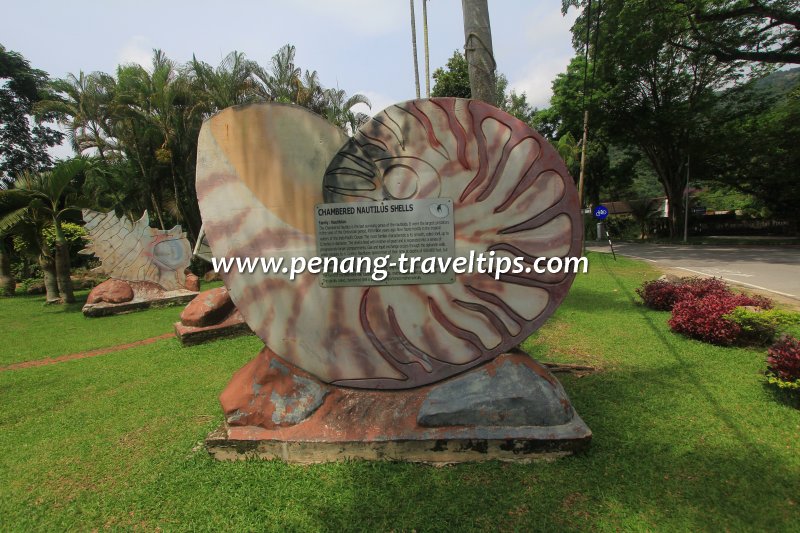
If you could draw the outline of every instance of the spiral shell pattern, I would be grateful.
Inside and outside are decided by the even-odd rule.
[[[211,248],[216,256],[312,257],[316,252],[313,206],[320,203],[441,197],[453,199],[457,256],[494,251],[496,256],[557,257],[580,256],[582,229],[574,184],[558,154],[541,136],[519,120],[480,101],[445,98],[408,101],[383,110],[348,139],[342,132],[300,107],[265,104],[225,110],[205,123],[200,136],[197,186],[201,209]],[[455,284],[323,288],[315,275],[303,274],[293,281],[280,274],[230,272],[223,275],[232,297],[250,326],[275,353],[327,382],[344,386],[383,389],[411,388],[439,381],[489,360],[519,344],[551,315],[565,296],[575,275],[526,273],[505,275],[496,281],[491,274],[458,274]]]

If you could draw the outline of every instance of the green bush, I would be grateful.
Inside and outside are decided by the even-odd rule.
[[[738,307],[722,318],[735,322],[741,329],[741,337],[744,342],[761,345],[771,344],[778,335],[785,332],[785,328],[800,324],[800,313],[771,309],[767,310]]]

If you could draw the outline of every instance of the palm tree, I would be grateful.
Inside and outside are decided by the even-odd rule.
[[[7,242],[8,240],[6,235],[0,235],[0,296],[14,296],[16,283],[11,269],[8,245]]]
[[[328,121],[342,128],[347,129],[352,133],[365,123],[370,118],[367,114],[359,112],[355,112],[351,109],[358,104],[364,104],[371,108],[371,104],[368,98],[361,94],[355,94],[348,97],[345,91],[340,89],[329,89],[325,91],[325,107],[323,115]]]
[[[319,80],[318,71],[310,71],[306,70],[301,84],[298,89],[297,99],[295,103],[309,109],[318,114],[324,114],[326,103],[326,96],[325,91]]]
[[[297,103],[299,90],[302,84],[301,77],[302,70],[294,64],[296,48],[292,45],[286,43],[271,59],[269,70],[259,67],[255,70],[255,75],[261,84],[259,90],[263,98],[267,100],[285,103]]]
[[[118,70],[118,89],[116,103],[115,133],[124,149],[125,156],[135,164],[141,180],[145,203],[152,207],[163,229],[166,228],[164,206],[173,205],[175,219],[184,224],[190,239],[195,239],[200,226],[200,217],[194,184],[194,167],[196,160],[197,137],[207,107],[189,75],[181,71],[159,50],[155,50],[151,72],[138,65],[125,65]]]
[[[51,82],[51,87],[58,96],[37,103],[36,108],[37,115],[51,115],[56,117],[58,121],[67,131],[67,136],[75,152],[79,155],[90,149],[96,149],[101,159],[105,160],[108,152],[116,150],[111,127],[112,102],[116,83],[113,77],[101,72],[96,72],[86,75],[82,70],[77,77],[71,73],[64,79]]]
[[[243,53],[233,51],[227,55],[216,69],[206,63],[198,61],[194,55],[188,71],[201,94],[205,96],[208,114],[232,106],[248,103],[258,99],[258,85],[254,78],[254,74],[258,67],[256,63],[247,59]]]
[[[55,234],[55,274],[59,294],[63,302],[72,304],[75,300],[70,274],[70,265],[69,246],[62,229],[62,222],[66,214],[80,209],[77,196],[71,186],[72,182],[87,169],[87,162],[82,158],[76,158],[57,163],[52,170],[39,173],[24,173],[16,179],[15,186],[20,195],[26,195],[29,199],[26,212],[17,212],[16,216],[20,222],[27,218],[27,223],[22,226],[28,235],[35,233],[37,238],[28,238],[30,244],[38,244],[42,257],[47,257],[42,230],[48,225],[52,226]],[[17,232],[24,233],[19,228]]]
[[[657,203],[652,199],[638,199],[629,201],[629,205],[631,210],[630,214],[635,221],[639,224],[640,230],[640,239],[645,239],[648,235],[650,222],[658,215],[659,211]]]
[[[11,236],[24,220],[30,198],[23,192],[12,189],[7,189],[5,185],[0,188],[0,295],[14,296],[16,283],[11,271],[10,264]]]

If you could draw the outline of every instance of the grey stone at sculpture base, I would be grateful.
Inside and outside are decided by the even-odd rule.
[[[468,425],[473,426],[483,425],[490,426],[556,426],[568,423],[573,415],[572,410],[565,408],[566,395],[553,395],[546,376],[538,375],[530,366],[515,364],[505,361],[491,373],[484,367],[450,380],[433,389],[424,402],[417,419],[421,426],[434,427]]]

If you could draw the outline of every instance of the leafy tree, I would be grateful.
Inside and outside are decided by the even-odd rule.
[[[533,121],[538,130],[551,139],[564,159],[571,174],[577,178],[580,170],[581,142],[583,135],[583,105],[587,106],[590,111],[591,123],[587,145],[585,195],[591,204],[597,205],[603,192],[613,191],[612,197],[625,189],[630,182],[632,161],[638,156],[620,148],[607,131],[608,114],[602,105],[607,97],[608,87],[596,79],[594,89],[584,97],[584,76],[586,64],[582,55],[571,59],[566,72],[558,74],[553,83],[553,94],[550,107],[535,114]]]
[[[464,56],[458,51],[454,51],[453,55],[447,62],[445,67],[436,68],[433,73],[434,85],[431,91],[431,97],[446,97],[471,98],[471,90],[469,82],[468,65]]]
[[[471,98],[472,96],[469,80],[468,64],[465,58],[459,51],[455,51],[453,55],[447,62],[445,67],[441,67],[435,70],[432,76],[435,82],[431,92],[431,97],[448,97]],[[496,77],[496,92],[495,101],[498,102],[498,107],[526,123],[532,124],[536,110],[529,104],[525,93],[518,94],[514,91],[508,91],[508,81],[506,76],[499,73]]]
[[[595,62],[596,82],[603,96],[602,103],[596,104],[605,131],[611,140],[624,146],[634,146],[650,163],[669,200],[671,233],[678,234],[683,224],[682,198],[686,180],[686,166],[689,159],[700,161],[707,157],[708,115],[713,110],[718,91],[737,82],[741,72],[741,64],[723,63],[697,50],[691,50],[691,27],[682,10],[671,4],[654,3],[647,0],[605,0],[594,7],[601,33],[591,56]],[[573,25],[573,38],[577,49],[582,49],[586,39],[587,9]],[[587,8],[589,0],[564,0],[564,9],[572,6]]]
[[[719,152],[709,157],[707,164],[715,180],[756,197],[775,217],[790,221],[794,232],[800,228],[800,214],[797,208],[800,203],[800,153],[797,148],[797,141],[800,137],[800,83],[795,88],[777,99],[760,96],[751,90],[744,91],[731,101],[719,114],[724,117],[714,124],[713,136]]]
[[[701,51],[721,61],[734,61],[741,60],[771,63],[800,63],[800,6],[796,0],[672,0],[678,9],[684,8],[690,23],[691,35],[695,43],[689,44],[677,40],[675,44],[693,51]]]
[[[48,148],[59,144],[64,135],[44,124],[53,117],[46,114],[33,118],[33,105],[46,96],[48,78],[45,72],[32,68],[30,64],[23,56],[0,45],[0,180],[9,183],[23,171],[36,171],[44,169],[51,165],[52,160],[47,152]]]

